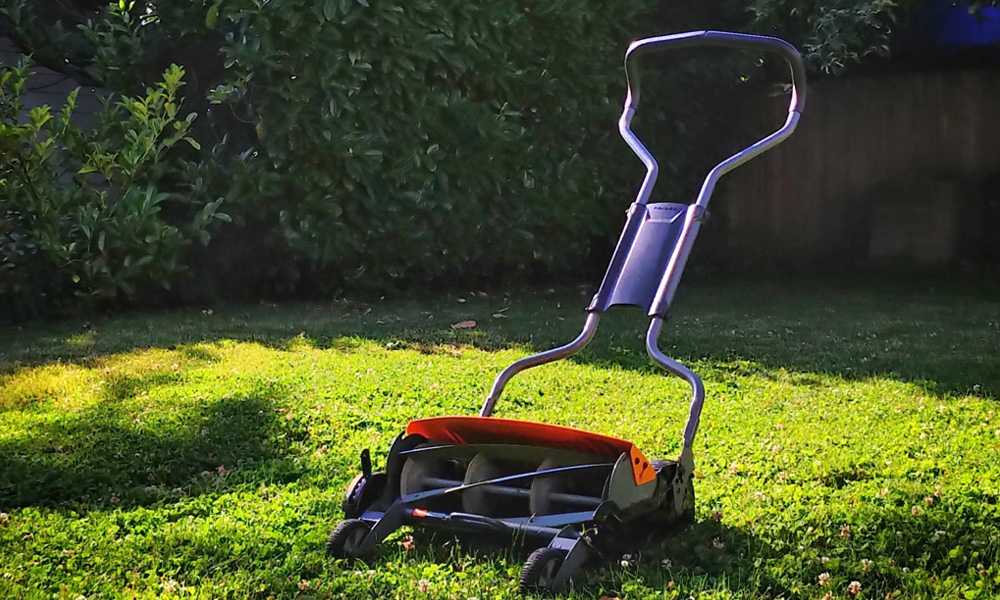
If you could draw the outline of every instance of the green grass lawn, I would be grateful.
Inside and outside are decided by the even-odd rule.
[[[503,296],[453,295],[432,300],[281,305],[155,314],[0,329],[0,598],[515,598],[521,555],[478,556],[451,544],[405,549],[394,536],[371,563],[350,565],[323,558],[324,539],[339,518],[342,489],[356,471],[359,450],[371,446],[378,467],[391,441],[410,418],[476,412],[495,375],[512,360],[573,338],[581,325],[586,297],[575,289]],[[845,598],[852,581],[860,582],[860,598],[989,598],[1000,597],[1000,416],[1000,294],[945,288],[789,283],[726,286],[687,285],[660,345],[703,375],[708,393],[696,450],[698,524],[675,539],[643,548],[632,565],[610,564],[578,578],[570,597],[675,598]],[[496,415],[576,426],[631,439],[651,457],[675,455],[687,407],[686,385],[654,369],[641,347],[644,321],[638,313],[608,314],[592,347],[574,360],[530,371],[511,382]],[[452,330],[448,325],[468,318],[479,322],[473,330]]]

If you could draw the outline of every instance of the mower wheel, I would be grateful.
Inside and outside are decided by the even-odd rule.
[[[342,559],[355,558],[357,550],[371,529],[370,525],[364,521],[357,519],[348,519],[339,523],[329,536],[326,546],[326,553],[328,557]]]
[[[519,591],[523,594],[534,592],[551,590],[555,577],[567,554],[565,551],[549,547],[543,547],[537,549],[530,554],[524,566],[519,582]]]

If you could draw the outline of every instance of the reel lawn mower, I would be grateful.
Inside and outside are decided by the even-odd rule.
[[[562,589],[585,562],[614,544],[631,543],[651,535],[663,535],[694,519],[693,444],[705,395],[704,385],[694,372],[662,353],[657,340],[719,177],[784,141],[796,129],[806,98],[804,64],[794,46],[775,38],[709,31],[702,31],[640,39],[630,45],[624,58],[628,90],[618,129],[647,170],[600,288],[590,303],[582,333],[567,345],[516,361],[498,375],[478,416],[437,417],[412,421],[392,444],[383,472],[373,472],[369,450],[361,452],[361,473],[349,484],[343,506],[346,517],[330,534],[326,549],[333,558],[359,558],[371,554],[380,542],[402,526],[440,529],[459,534],[484,535],[536,546],[524,566],[520,580],[521,592]],[[641,98],[636,60],[650,51],[698,46],[718,46],[777,53],[791,65],[792,84],[788,118],[779,130],[714,167],[707,176],[695,204],[647,203],[659,173],[657,162],[629,127]],[[651,460],[629,441],[561,426],[493,418],[494,407],[510,378],[527,369],[566,358],[583,349],[594,337],[601,315],[613,306],[637,306],[650,318],[645,350],[656,364],[691,384],[692,396],[680,456],[675,460]]]

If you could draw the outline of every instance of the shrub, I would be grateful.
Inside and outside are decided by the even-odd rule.
[[[224,51],[229,82],[212,91],[213,100],[230,105],[256,126],[257,171],[241,182],[249,199],[274,215],[277,246],[291,246],[299,256],[343,282],[364,277],[367,284],[397,280],[422,281],[449,275],[493,273],[528,265],[561,272],[577,267],[592,237],[604,234],[608,161],[625,147],[611,138],[624,84],[619,63],[627,36],[623,31],[641,8],[639,3],[515,0],[475,3],[458,0],[423,1],[305,0],[271,3],[233,0],[215,4],[209,22],[230,33]]]
[[[46,106],[31,109],[22,120],[24,87],[29,75],[26,61],[17,67],[0,69],[0,298],[7,297],[22,311],[33,312],[50,301],[73,295],[88,298],[132,297],[142,286],[168,286],[182,265],[177,261],[182,247],[193,240],[207,241],[212,222],[229,219],[219,208],[220,200],[205,201],[202,192],[184,177],[193,167],[179,158],[172,149],[179,142],[198,148],[188,133],[195,114],[180,118],[177,94],[182,84],[183,70],[175,66],[164,73],[162,82],[138,98],[125,97],[104,107],[94,131],[84,132],[71,121],[77,94],[72,92],[64,109],[55,114]]]

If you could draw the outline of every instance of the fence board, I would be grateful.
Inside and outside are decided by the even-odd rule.
[[[857,252],[859,236],[867,235],[868,224],[861,222],[893,189],[920,190],[914,181],[926,180],[969,183],[968,189],[976,189],[976,183],[1000,175],[1000,70],[984,70],[953,73],[926,73],[821,81],[810,86],[809,105],[796,134],[787,142],[733,174],[733,184],[726,187],[719,200],[726,210],[731,255],[742,260],[796,262],[834,260],[852,243]],[[756,108],[762,123],[773,121],[782,112],[778,103],[766,102]]]

